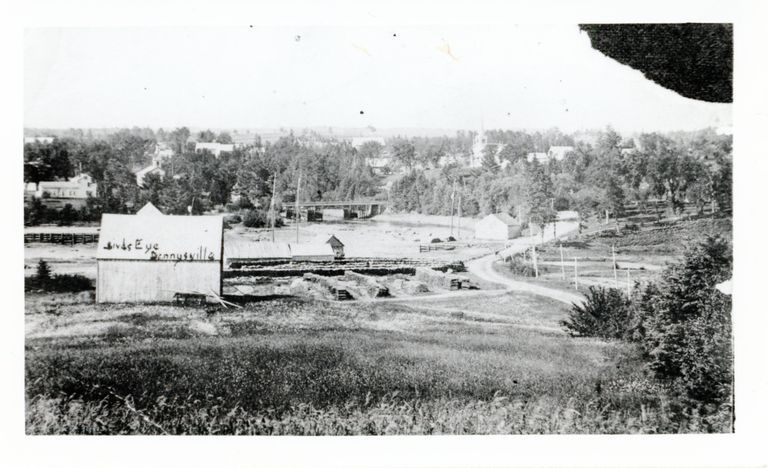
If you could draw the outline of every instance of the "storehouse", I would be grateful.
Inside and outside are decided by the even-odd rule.
[[[223,221],[221,216],[177,216],[163,215],[149,202],[135,215],[103,214],[101,222],[101,229],[97,251],[97,279],[96,302],[171,302],[177,294],[221,294],[223,243]]]
[[[330,262],[334,261],[335,255],[334,251],[330,244],[326,243],[321,244],[290,244],[291,258],[292,262]]]
[[[475,224],[475,238],[479,239],[504,241],[515,238],[520,236],[522,229],[519,223],[511,216],[505,213],[495,213],[487,216]]]
[[[344,244],[334,235],[333,235],[325,242],[330,245],[334,253],[335,259],[343,259],[345,255],[344,254]]]

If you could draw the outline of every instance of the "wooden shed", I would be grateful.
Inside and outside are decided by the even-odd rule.
[[[333,262],[335,258],[335,254],[330,244],[326,243],[321,244],[291,244],[290,246],[292,262]]]
[[[334,253],[335,259],[343,259],[345,255],[344,252],[344,244],[334,235],[333,235],[325,242],[330,245]]]
[[[148,204],[135,215],[102,214],[100,237],[97,252],[97,277],[96,302],[172,302],[177,294],[222,294],[223,221],[221,216],[165,216],[150,204]]]
[[[518,222],[511,216],[505,213],[495,213],[487,216],[475,224],[475,238],[479,239],[504,241],[515,238],[520,236],[522,228]]]

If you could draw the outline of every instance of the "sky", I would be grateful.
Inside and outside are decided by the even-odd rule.
[[[33,128],[173,127],[216,128],[339,127],[485,129],[540,129],[558,127],[566,131],[612,127],[622,131],[686,130],[731,126],[732,105],[701,102],[685,98],[644,78],[642,74],[591,49],[589,38],[574,25],[525,25],[514,26],[436,26],[392,28],[305,27],[155,28],[33,28],[25,31],[24,56],[24,125]]]

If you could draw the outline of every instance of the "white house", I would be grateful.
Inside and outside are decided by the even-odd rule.
[[[573,152],[576,149],[572,146],[551,146],[547,153],[549,159],[554,159],[558,161],[562,161],[568,154]]]
[[[219,157],[223,153],[232,152],[234,149],[234,144],[223,144],[215,142],[197,142],[195,146],[195,152],[201,152],[206,150],[212,153],[215,157]]]
[[[145,177],[150,174],[158,174],[162,179],[165,175],[165,171],[161,168],[157,159],[154,159],[151,165],[144,168],[140,170],[135,173],[137,185],[142,186],[144,182]]]
[[[24,140],[25,145],[26,144],[37,143],[45,144],[49,144],[53,143],[55,137],[39,137],[35,136],[37,137],[25,137]]]
[[[52,207],[62,206],[68,203],[76,207],[84,206],[86,201],[89,196],[95,197],[97,194],[97,185],[93,180],[90,175],[82,173],[63,181],[41,181],[38,185],[33,197],[44,199]]]
[[[475,239],[504,241],[515,238],[520,236],[522,229],[521,225],[511,216],[505,213],[495,213],[487,216],[475,224]]]
[[[542,152],[532,152],[528,153],[526,157],[528,162],[531,163],[535,160],[541,164],[548,164],[550,158],[548,153]]]

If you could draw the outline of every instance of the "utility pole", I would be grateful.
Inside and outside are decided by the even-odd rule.
[[[561,262],[561,273],[562,279],[565,279],[565,268],[564,261],[563,248],[562,243],[560,243],[559,250],[560,250]]]
[[[451,196],[451,214],[450,231],[450,235],[453,236],[453,223],[454,209],[455,189],[455,182],[454,180],[453,184]]]
[[[300,189],[302,174],[300,170],[297,186],[296,199],[295,211],[296,209],[296,242],[299,243],[299,234],[300,212],[299,199],[300,193]]]
[[[612,245],[612,250],[613,270],[616,288],[618,288],[617,268],[616,263],[615,245]]]
[[[536,246],[535,243],[532,247],[532,255],[535,277],[537,278],[539,277],[537,261],[536,250]]]
[[[578,258],[574,257],[574,275],[575,289],[578,290],[578,266],[577,259]]]
[[[275,243],[275,221],[276,217],[275,210],[275,203],[276,183],[276,179],[277,173],[275,173],[273,177],[273,187],[272,196],[270,204],[271,220],[271,224],[272,242]]]
[[[627,295],[629,299],[631,297],[631,293],[630,274],[630,270],[628,269],[626,269],[627,283]]]
[[[461,205],[462,201],[462,195],[460,192],[458,202],[458,207],[457,228],[457,232],[456,239],[460,238],[461,233],[460,229],[461,229],[460,223],[461,225],[462,207]]]

